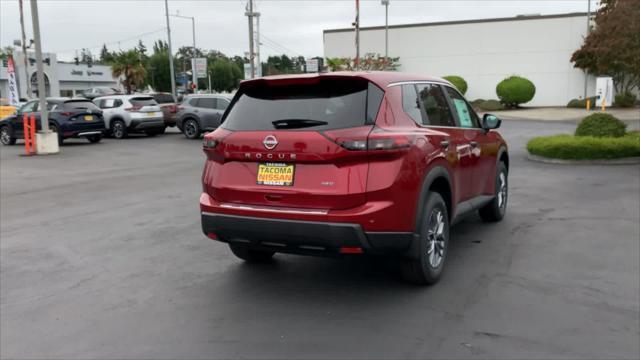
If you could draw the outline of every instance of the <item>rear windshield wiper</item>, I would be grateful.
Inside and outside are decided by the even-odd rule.
[[[326,125],[329,123],[325,121],[314,120],[310,119],[283,119],[281,120],[277,120],[272,122],[272,123],[276,129],[290,129],[312,127]]]

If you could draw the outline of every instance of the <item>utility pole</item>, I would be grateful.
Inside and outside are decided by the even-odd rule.
[[[23,0],[19,0],[20,24],[21,28],[22,42],[22,47],[24,64],[24,68],[26,88],[27,89],[26,94],[27,99],[32,96],[31,82],[29,77],[27,48],[26,41],[26,36],[24,22],[23,4]]]
[[[253,14],[256,18],[256,36],[255,40],[256,52],[256,67],[257,65],[256,74],[259,76],[263,75],[262,74],[260,55],[260,14],[261,13],[257,12]]]
[[[253,0],[248,0],[248,11],[245,12],[245,14],[248,18],[249,34],[249,55],[251,74],[251,79],[255,78],[255,74],[254,51],[254,43],[253,20],[254,15],[253,10]]]
[[[591,8],[590,3],[591,5],[591,0],[587,0],[588,4],[587,19],[587,27],[586,32],[587,36],[589,35],[590,31],[590,26]],[[584,98],[586,101],[587,97],[588,75],[588,71],[586,68],[584,71],[584,77],[585,75],[584,82]]]
[[[359,30],[359,0],[356,0],[356,17],[354,25],[355,25],[355,36],[356,54],[355,65],[356,71],[359,70],[360,66],[360,51]]]
[[[172,50],[171,39],[170,23],[169,19],[168,0],[165,0],[165,11],[167,28],[169,60],[170,67],[171,87],[171,92],[175,97],[176,93],[175,77]]]
[[[386,6],[385,7],[385,62],[388,58],[388,13],[389,1],[391,0],[381,0],[382,5]]]
[[[41,121],[41,128],[43,132],[49,132],[48,113],[46,103],[46,92],[44,72],[42,53],[41,41],[39,25],[39,17],[37,4],[37,0],[31,0],[31,8],[35,45],[37,72],[37,82],[38,90],[39,106]]]

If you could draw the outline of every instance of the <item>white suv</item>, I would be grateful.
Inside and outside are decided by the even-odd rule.
[[[145,133],[149,136],[154,136],[164,132],[165,126],[162,110],[153,97],[146,95],[135,94],[131,95],[114,95],[95,98],[93,102],[102,110],[106,127],[113,137],[120,139],[127,137],[128,133],[135,132],[141,132]]]

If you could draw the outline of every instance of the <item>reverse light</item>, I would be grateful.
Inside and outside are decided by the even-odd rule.
[[[218,143],[219,142],[215,139],[214,138],[205,136],[203,140],[203,147],[206,148],[211,149],[216,147]]]

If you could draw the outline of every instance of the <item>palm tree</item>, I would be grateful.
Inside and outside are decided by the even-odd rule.
[[[127,94],[131,94],[132,89],[140,87],[144,83],[146,72],[141,60],[141,57],[138,51],[134,50],[130,50],[126,51],[122,51],[116,55],[114,57],[111,63],[112,73],[114,77],[122,77],[121,83],[126,89]]]

